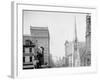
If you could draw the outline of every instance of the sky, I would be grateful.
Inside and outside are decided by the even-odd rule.
[[[30,26],[41,27],[48,27],[50,35],[50,52],[52,55],[52,56],[56,57],[54,56],[59,57],[59,56],[61,57],[65,55],[65,47],[64,45],[66,40],[71,41],[73,41],[75,34],[74,35],[75,31],[74,33],[75,25],[75,18],[76,16],[76,21],[77,37],[79,42],[83,41],[81,42],[85,41],[86,24],[86,14],[72,13],[67,13],[51,12],[35,11],[24,11],[24,25],[23,27],[24,33],[22,34],[26,35],[30,35]]]

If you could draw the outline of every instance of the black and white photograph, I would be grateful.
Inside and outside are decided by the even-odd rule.
[[[60,12],[52,11],[34,10],[23,10],[22,15],[22,20],[23,18],[22,25],[22,39],[23,52],[22,61],[23,65],[22,68],[23,70],[36,69],[54,68],[58,68],[81,67],[90,67],[91,65],[91,26],[91,13],[85,13],[79,12],[81,13],[75,12]]]

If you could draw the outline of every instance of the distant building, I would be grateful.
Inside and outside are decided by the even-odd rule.
[[[65,59],[66,65],[66,66],[71,67],[72,65],[72,61],[73,49],[74,49],[73,46],[73,42],[70,42],[66,41],[65,44],[65,53],[66,61]]]
[[[58,57],[57,61],[55,63],[55,67],[66,67],[65,62],[65,57],[64,56],[62,57]]]
[[[72,67],[73,65],[73,58],[74,54],[73,56],[74,52],[74,44],[71,40],[71,42],[66,41],[65,44],[65,52],[66,60],[66,64],[68,67]],[[79,50],[79,57],[80,61],[79,59],[80,63],[80,66],[84,64],[83,59],[82,61],[83,57],[82,55],[84,54],[85,50],[85,42],[77,42],[77,47]]]

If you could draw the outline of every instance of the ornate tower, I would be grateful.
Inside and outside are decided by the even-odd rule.
[[[75,25],[74,32],[74,39],[73,43],[74,41],[74,45],[73,58],[73,66],[75,67],[80,66],[80,58],[78,45],[77,33],[77,29],[76,26],[77,28],[76,23],[76,16],[75,18],[75,22],[74,27]]]

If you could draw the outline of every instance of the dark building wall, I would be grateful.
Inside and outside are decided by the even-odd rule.
[[[88,14],[86,17],[86,42],[87,48],[91,48],[91,16]]]
[[[91,64],[91,15],[89,13],[86,17],[86,51],[84,60],[85,62],[84,61],[85,64],[83,65],[88,66],[92,65]]]

